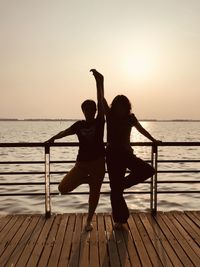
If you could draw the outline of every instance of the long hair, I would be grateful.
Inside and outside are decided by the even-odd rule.
[[[111,114],[115,115],[115,110],[120,106],[123,110],[123,114],[127,115],[126,116],[130,115],[132,107],[131,108],[131,104],[129,100],[126,96],[122,95],[117,95],[113,100],[111,104]]]

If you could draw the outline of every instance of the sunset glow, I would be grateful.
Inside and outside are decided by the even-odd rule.
[[[105,94],[110,102],[117,93],[126,94],[129,99],[134,101],[135,111],[139,118],[176,119],[199,119],[200,77],[199,73],[200,51],[200,18],[199,14],[200,6],[200,0],[187,1],[173,0],[164,1],[156,0],[151,1],[147,0],[136,1],[128,0],[93,1],[89,0],[81,1],[24,0],[1,1],[0,18],[1,47],[0,52],[1,63],[0,70],[0,113],[2,118],[79,118],[83,116],[80,106],[83,100],[87,98],[96,99],[95,82],[89,70],[95,68],[103,73],[105,80]]]
[[[151,55],[146,55],[142,53],[135,53],[132,55],[129,56],[131,57],[124,58],[124,62],[122,62],[122,68],[125,76],[126,74],[127,76],[127,78],[132,79],[138,82],[146,81],[147,80],[152,79],[154,74],[155,74],[155,63],[154,58],[151,57]]]

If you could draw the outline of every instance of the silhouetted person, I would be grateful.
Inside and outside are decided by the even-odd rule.
[[[102,104],[102,99],[99,98],[103,96],[103,92],[99,93],[99,91],[97,92],[98,108],[96,108],[96,103],[92,100],[87,100],[83,102],[81,106],[83,113],[85,117],[85,120],[80,120],[76,122],[70,127],[54,136],[46,142],[51,143],[56,139],[58,139],[70,135],[77,134],[79,141],[79,149],[75,166],[65,175],[63,179],[60,183],[58,188],[61,194],[66,194],[76,188],[80,185],[84,183],[88,183],[90,192],[89,193],[89,206],[88,213],[87,222],[85,226],[85,230],[88,231],[92,230],[92,226],[91,221],[99,200],[100,192],[101,187],[105,173],[105,150],[103,142],[104,126],[105,122]],[[95,119],[96,109],[98,110],[96,118]]]
[[[116,228],[120,228],[124,222],[125,224],[129,216],[129,211],[123,195],[124,188],[125,189],[142,182],[154,175],[155,171],[153,167],[141,159],[134,155],[133,150],[130,144],[130,136],[132,127],[134,127],[142,134],[153,142],[160,142],[153,138],[148,131],[144,129],[135,116],[131,111],[131,105],[127,97],[123,95],[117,95],[112,102],[111,107],[109,107],[104,97],[103,101],[104,111],[106,116],[107,126],[107,139],[106,158],[111,190],[111,199],[112,213]],[[100,73],[93,69],[92,71],[95,78],[101,85],[99,86],[103,92],[104,78]],[[127,168],[130,170],[130,174],[125,177],[125,173]]]

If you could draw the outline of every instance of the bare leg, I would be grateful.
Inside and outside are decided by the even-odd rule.
[[[92,230],[92,224],[91,224],[94,213],[98,204],[99,199],[100,197],[100,193],[101,187],[105,173],[105,165],[104,160],[100,160],[98,163],[93,166],[91,173],[92,173],[89,177],[89,186],[90,190],[89,197],[89,201],[88,214],[85,230],[88,231]]]

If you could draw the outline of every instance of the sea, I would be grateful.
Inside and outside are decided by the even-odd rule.
[[[34,195],[22,196],[23,193],[44,193],[44,186],[26,185],[6,185],[8,183],[23,182],[44,182],[44,174],[4,175],[3,172],[44,172],[44,164],[0,164],[0,182],[5,184],[0,186],[0,194],[19,194],[20,196],[0,196],[0,214],[35,213],[44,213],[44,196]],[[169,191],[200,191],[200,166],[200,162],[188,163],[181,162],[177,163],[158,163],[158,170],[199,170],[199,172],[194,173],[192,172],[158,173],[158,181],[195,181],[195,183],[162,183],[158,185],[158,191],[166,191],[158,194],[158,210],[166,211],[173,210],[199,210],[200,204],[200,193],[186,193],[182,192],[173,194]],[[57,133],[67,128],[75,122],[74,120],[46,121],[21,120],[17,121],[0,121],[0,143],[15,142],[19,143],[26,142],[44,142]],[[141,123],[146,130],[150,132],[153,137],[164,142],[200,142],[200,121],[141,121]],[[63,196],[58,194],[51,197],[52,213],[88,212],[88,194],[71,194]],[[44,161],[44,148],[25,147],[11,148],[0,147],[0,162],[7,161]],[[200,146],[190,146],[174,147],[160,146],[158,149],[158,160],[200,160]],[[149,191],[151,185],[144,183],[133,187],[125,192],[124,196],[130,211],[141,211],[149,210],[150,206],[150,194],[142,194],[136,192],[145,191]],[[51,147],[50,152],[51,161],[75,161],[78,150],[78,147]],[[107,173],[104,179],[107,183],[102,185],[102,191],[108,193],[101,195],[96,212],[111,212],[110,198],[109,195],[110,190]],[[145,160],[150,160],[151,156],[151,147],[140,147],[134,146],[134,153],[139,157]],[[58,171],[67,172],[73,167],[74,163],[57,163],[51,165],[51,171]],[[149,142],[149,140],[142,135],[133,127],[131,134],[131,142]],[[65,137],[55,142],[78,142],[76,135]],[[52,174],[50,178],[52,182],[60,182],[64,174]],[[88,185],[81,185],[73,192],[88,192]],[[51,192],[58,193],[57,185],[51,185]],[[105,142],[106,140],[106,128],[105,130]]]

